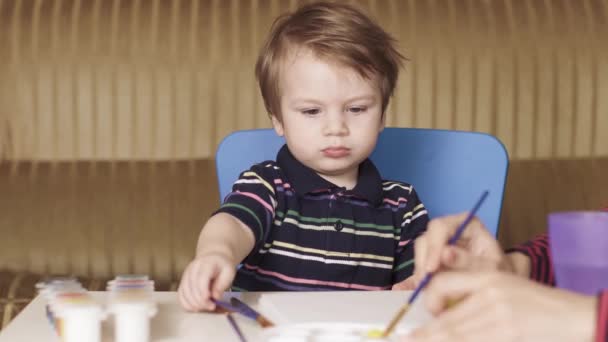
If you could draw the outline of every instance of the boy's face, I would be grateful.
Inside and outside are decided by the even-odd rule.
[[[287,59],[281,74],[281,120],[273,116],[273,125],[277,133],[285,138],[291,152],[298,160],[315,171],[321,176],[337,185],[351,187],[356,184],[359,164],[369,156],[375,147],[378,135],[384,127],[384,121],[381,109],[381,93],[376,81],[363,78],[354,70],[321,60],[308,51],[301,50]]]

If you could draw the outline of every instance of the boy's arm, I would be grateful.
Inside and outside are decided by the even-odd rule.
[[[196,251],[196,257],[214,254],[225,256],[236,266],[250,253],[254,246],[255,238],[252,230],[239,220],[230,214],[220,212],[210,218],[203,228],[199,236]]]
[[[212,254],[229,256],[231,261],[236,265],[240,263],[250,254],[254,247],[265,239],[271,226],[275,213],[276,200],[272,182],[271,175],[266,174],[266,169],[257,165],[250,170],[243,172],[233,187],[233,191],[227,196],[222,205],[214,214],[202,230],[197,245],[197,256]]]
[[[222,292],[226,290],[233,281],[236,271],[236,265],[242,262],[253,250],[256,244],[261,244],[268,235],[273,220],[276,203],[274,188],[270,185],[272,176],[268,171],[272,171],[272,165],[266,167],[259,165],[254,165],[251,169],[243,172],[233,186],[233,191],[227,196],[222,205],[207,222],[201,231],[197,244],[196,256],[185,269],[178,290],[180,301],[185,309],[191,311],[212,310],[216,307],[211,298],[219,299]]]
[[[216,307],[212,298],[219,299],[224,291],[229,287],[233,280],[236,270],[236,266],[252,249],[254,245],[254,235],[252,231],[235,217],[226,213],[218,213],[210,218],[202,229],[198,240],[195,258],[188,264],[182,276],[178,290],[178,297],[183,307],[189,311],[212,310]]]

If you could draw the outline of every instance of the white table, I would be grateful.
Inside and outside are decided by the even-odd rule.
[[[295,313],[288,322],[325,321],[341,321],[374,323],[387,322],[409,294],[401,291],[383,291],[375,292],[291,292],[283,301],[293,302],[298,307],[285,310]],[[225,315],[205,313],[187,313],[180,307],[176,292],[155,292],[154,297],[158,305],[158,313],[152,320],[151,341],[179,342],[198,341],[239,341],[225,316]],[[0,334],[0,342],[60,341],[45,315],[45,301],[38,295]],[[253,321],[239,315],[234,315],[248,341],[255,341],[261,332],[261,328]],[[264,293],[256,292],[234,294],[257,309],[259,297]],[[103,342],[112,342],[112,319],[107,319],[103,325]],[[91,292],[94,297],[104,304],[106,296],[106,292]],[[282,320],[268,312],[263,312],[276,322]]]

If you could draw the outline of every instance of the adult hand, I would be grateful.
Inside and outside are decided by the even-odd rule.
[[[596,299],[539,284],[527,279],[510,274],[498,272],[442,272],[435,275],[425,292],[425,305],[437,318],[428,324],[418,329],[403,340],[408,342],[475,341],[515,341],[519,342],[532,341],[592,341],[594,333]]]
[[[468,270],[480,269],[485,270],[497,270],[509,272],[516,272],[516,268],[510,255],[505,254],[498,242],[494,237],[478,219],[474,218],[465,229],[456,244],[452,246],[448,245],[448,241],[454,234],[462,222],[466,219],[467,213],[447,216],[431,220],[425,233],[415,240],[415,279],[421,279],[426,273],[439,271],[439,269]],[[515,257],[527,259],[528,258],[516,252]],[[527,276],[526,270],[521,271]]]

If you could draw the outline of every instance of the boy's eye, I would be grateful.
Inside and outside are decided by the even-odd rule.
[[[349,108],[349,111],[353,113],[362,113],[366,111],[367,109],[367,107],[353,107]]]
[[[307,110],[302,110],[301,112],[306,115],[314,115],[319,114],[320,110],[318,109],[305,109]]]

